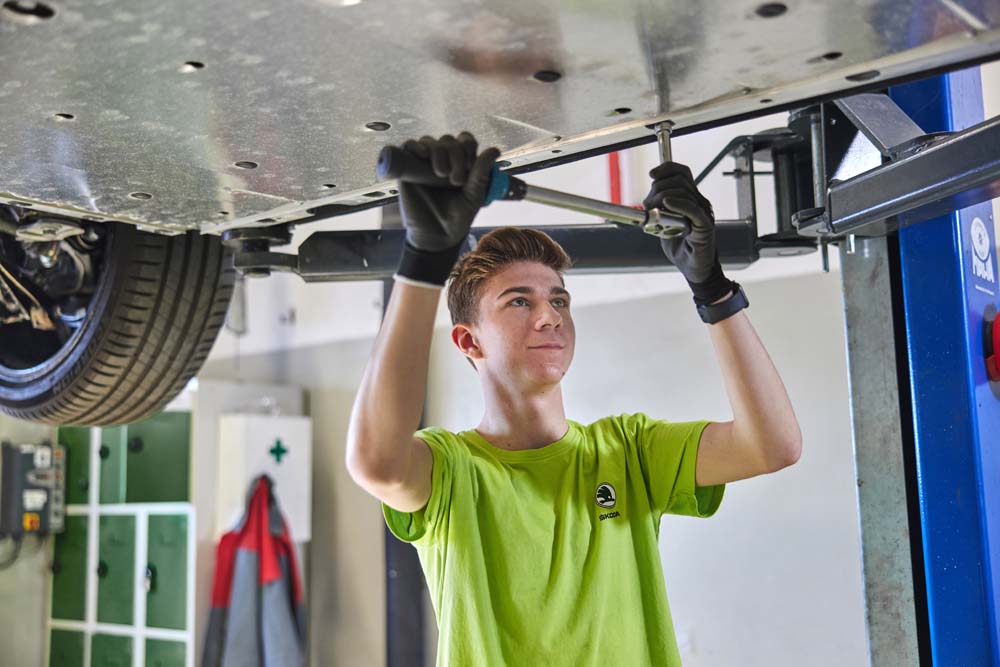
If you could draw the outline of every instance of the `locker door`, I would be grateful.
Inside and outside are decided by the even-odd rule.
[[[91,650],[91,667],[131,667],[133,649],[131,637],[112,635],[96,634],[92,637]]]
[[[87,539],[87,516],[68,516],[65,520],[65,531],[55,536],[52,585],[52,618],[71,620],[84,620],[85,614]]]
[[[58,443],[66,448],[66,504],[84,504],[88,503],[89,476],[90,429],[78,427],[60,427],[58,431]]]
[[[150,515],[148,527],[148,564],[147,575],[150,584],[147,596],[147,626],[185,630],[187,585],[187,517],[183,515]]]
[[[99,451],[100,463],[100,485],[99,502],[103,504],[126,502],[126,469],[125,426],[101,429],[101,443]]]
[[[49,667],[84,667],[84,634],[81,632],[52,629],[50,636]]]
[[[190,412],[164,412],[126,427],[127,473],[126,502],[183,502],[189,500]]]
[[[145,667],[185,667],[186,649],[186,645],[181,642],[148,639],[146,640]]]
[[[98,621],[104,623],[132,624],[133,620],[135,545],[135,516],[100,516],[99,540],[98,587],[97,613]]]

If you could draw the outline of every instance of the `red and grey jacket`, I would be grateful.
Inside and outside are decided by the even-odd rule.
[[[202,661],[202,667],[292,667],[304,665],[305,630],[303,597],[293,543],[272,491],[272,481],[265,475],[254,481],[247,511],[238,528],[222,536],[218,546],[211,608]]]

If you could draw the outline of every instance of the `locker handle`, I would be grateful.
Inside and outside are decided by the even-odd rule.
[[[151,563],[147,565],[145,572],[144,585],[146,594],[154,591],[156,582],[156,567]]]
[[[99,561],[97,568],[97,573],[98,577],[103,578],[107,576],[108,572],[108,568],[107,564],[103,561]]]

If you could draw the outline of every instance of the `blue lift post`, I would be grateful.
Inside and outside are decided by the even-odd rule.
[[[931,653],[935,665],[961,666],[1000,665],[1000,629],[996,620],[1000,597],[1000,383],[989,382],[984,361],[984,319],[1000,306],[997,266],[998,237],[990,201],[899,230],[899,247],[911,396]],[[890,97],[927,132],[961,130],[983,120],[983,98],[979,67],[890,89]],[[983,244],[983,229],[989,244]]]

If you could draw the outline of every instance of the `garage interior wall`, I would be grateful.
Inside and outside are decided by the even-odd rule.
[[[3,653],[3,665],[42,665],[45,648],[50,588],[50,575],[49,566],[52,537],[48,538],[40,548],[35,537],[26,537],[22,546],[20,558],[9,568],[0,572],[0,647]],[[16,420],[0,414],[0,441],[9,441],[15,444],[40,443],[44,441],[56,442],[56,429]],[[5,556],[10,546],[5,542],[0,548]]]

